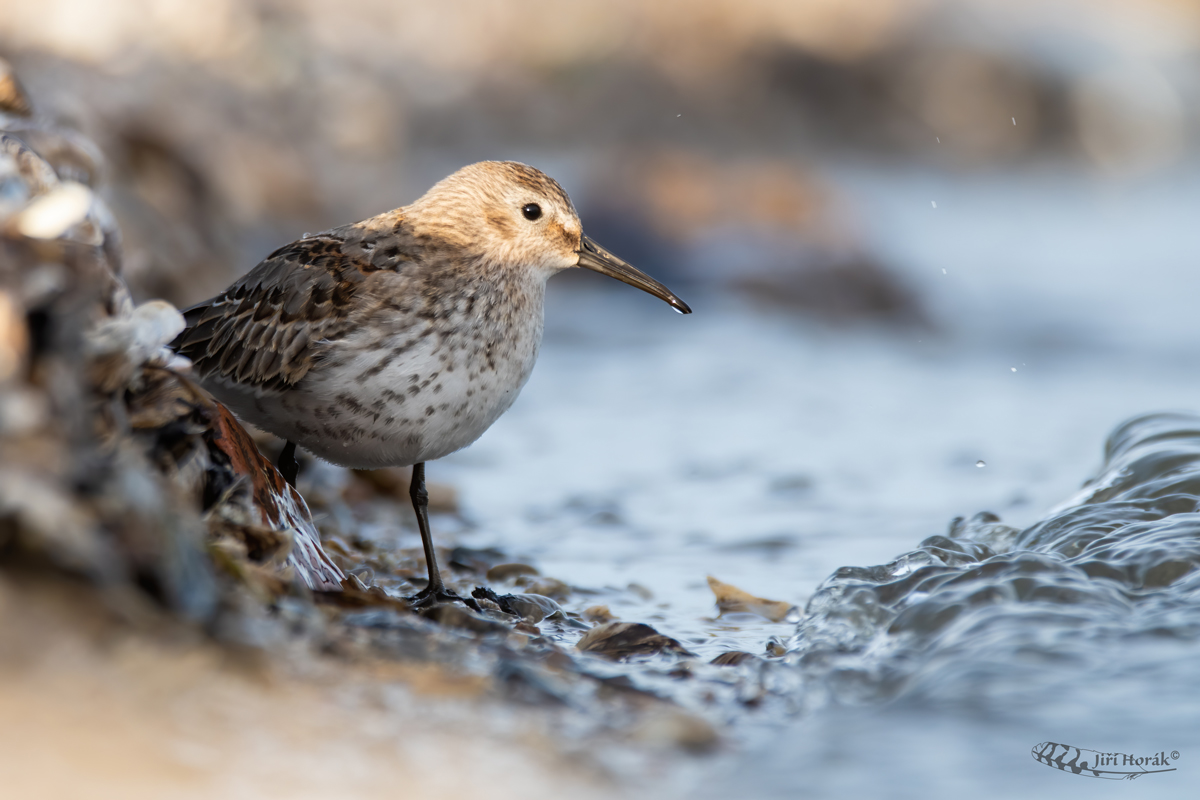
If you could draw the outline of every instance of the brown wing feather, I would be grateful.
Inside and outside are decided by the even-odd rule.
[[[184,311],[188,326],[172,344],[178,352],[192,360],[201,377],[219,376],[249,387],[279,391],[300,381],[331,343],[347,332],[356,294],[369,273],[379,268],[369,261],[346,254],[341,236],[322,235],[303,239],[278,249],[223,293]]]

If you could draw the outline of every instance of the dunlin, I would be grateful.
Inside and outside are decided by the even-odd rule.
[[[662,284],[597,245],[584,234],[576,211],[560,184],[534,168],[516,162],[480,162],[448,176],[414,203],[363,221],[305,237],[280,248],[218,296],[185,311],[188,327],[174,343],[178,351],[192,360],[203,384],[243,419],[287,441],[279,466],[289,482],[295,482],[295,445],[335,464],[356,468],[412,465],[410,492],[423,542],[429,581],[413,603],[460,599],[444,587],[438,570],[427,517],[424,463],[459,450],[477,439],[511,405],[532,371],[542,336],[546,279],[564,269],[583,266],[656,295],[685,315],[691,308]]]

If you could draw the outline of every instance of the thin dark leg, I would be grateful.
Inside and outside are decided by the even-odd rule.
[[[426,591],[436,594],[444,593],[445,589],[436,562],[436,557],[427,515],[428,495],[425,484],[425,467],[424,463],[413,464],[410,488],[410,495],[416,515],[423,545],[428,574],[429,583]]]
[[[428,574],[428,586],[409,600],[416,606],[428,605],[438,601],[461,602],[476,610],[480,610],[478,605],[472,598],[462,598],[445,588],[437,566],[436,557],[427,515],[428,495],[425,484],[425,466],[423,462],[413,465],[410,487],[410,494],[422,539]]]
[[[291,441],[287,441],[280,455],[278,462],[277,467],[282,476],[289,485],[294,487],[298,473],[299,465],[295,456],[296,444]]]

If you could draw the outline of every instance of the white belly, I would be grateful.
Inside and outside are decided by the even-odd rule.
[[[355,468],[406,466],[439,458],[471,444],[511,406],[534,368],[542,333],[541,304],[535,317],[487,336],[465,324],[457,327],[460,333],[441,336],[412,328],[380,339],[378,334],[354,333],[332,346],[325,362],[311,370],[297,385],[282,394],[257,394],[216,382],[205,385],[240,417],[335,464]]]

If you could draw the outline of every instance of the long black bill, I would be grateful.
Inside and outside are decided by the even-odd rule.
[[[691,313],[690,307],[664,285],[602,248],[589,237],[584,234],[581,241],[578,266],[589,269],[614,278],[651,294],[667,302],[680,313],[685,314]]]

